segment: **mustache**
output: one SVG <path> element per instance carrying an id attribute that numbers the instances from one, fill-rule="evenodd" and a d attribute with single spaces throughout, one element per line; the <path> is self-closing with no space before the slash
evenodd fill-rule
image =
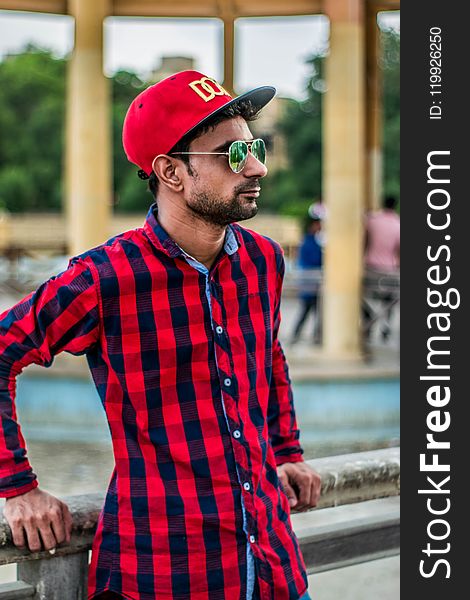
<path id="1" fill-rule="evenodd" d="M 235 193 L 238 194 L 249 192 L 261 187 L 258 180 L 257 179 L 243 184 L 241 184 L 235 188 Z"/>

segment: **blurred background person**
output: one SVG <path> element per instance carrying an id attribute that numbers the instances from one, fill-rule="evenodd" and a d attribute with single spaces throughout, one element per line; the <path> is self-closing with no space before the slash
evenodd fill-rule
<path id="1" fill-rule="evenodd" d="M 323 221 L 325 221 L 327 214 L 326 206 L 322 198 L 320 198 L 314 202 L 309 206 L 308 211 L 308 215 L 313 218 L 318 217 Z"/>
<path id="2" fill-rule="evenodd" d="M 322 197 L 321 197 L 311 204 L 308 209 L 308 215 L 314 219 L 317 215 L 321 220 L 321 229 L 316 236 L 318 242 L 323 248 L 326 243 L 325 229 L 325 225 L 327 218 L 327 209 Z"/>
<path id="3" fill-rule="evenodd" d="M 400 263 L 400 218 L 396 211 L 397 203 L 397 198 L 393 196 L 385 196 L 382 210 L 369 214 L 366 221 L 365 238 L 365 254 L 364 258 L 366 271 L 366 281 L 375 285 L 373 297 L 379 300 L 384 317 L 381 328 L 381 335 L 384 342 L 389 338 L 391 329 L 390 324 L 394 302 L 394 294 L 388 290 L 386 285 L 380 285 L 380 281 L 386 276 L 399 275 Z M 365 300 L 363 307 L 364 326 L 366 338 L 369 337 L 374 315 L 369 304 Z"/>
<path id="4" fill-rule="evenodd" d="M 290 343 L 294 344 L 299 341 L 302 330 L 309 314 L 312 313 L 314 317 L 314 322 L 313 339 L 314 343 L 319 343 L 321 336 L 321 324 L 317 309 L 320 280 L 320 271 L 322 266 L 323 256 L 323 251 L 320 239 L 322 224 L 322 220 L 319 215 L 309 210 L 304 225 L 304 236 L 299 249 L 297 263 L 300 271 L 298 285 L 300 304 L 300 313 L 295 325 Z"/>
<path id="5" fill-rule="evenodd" d="M 383 209 L 368 216 L 366 226 L 365 255 L 365 264 L 367 268 L 379 271 L 393 272 L 399 270 L 400 260 L 400 219 L 396 211 L 397 203 L 397 198 L 393 196 L 385 196 Z"/>

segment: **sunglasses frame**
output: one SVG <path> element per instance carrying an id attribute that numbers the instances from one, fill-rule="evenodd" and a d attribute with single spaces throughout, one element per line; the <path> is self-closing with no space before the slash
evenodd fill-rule
<path id="1" fill-rule="evenodd" d="M 231 143 L 227 152 L 175 152 L 170 154 L 171 156 L 176 155 L 224 155 L 229 157 L 228 164 L 229 162 L 229 168 L 235 173 L 240 173 L 246 165 L 249 153 L 252 153 L 254 157 L 260 162 L 264 165 L 266 164 L 266 146 L 264 140 L 260 138 L 257 138 L 249 141 L 243 140 L 236 140 Z M 230 153 L 232 148 L 234 144 L 238 144 L 242 143 L 246 145 L 247 149 L 246 157 L 240 162 L 241 167 L 235 170 L 230 163 Z M 261 142 L 264 149 L 264 162 L 257 157 L 252 152 L 252 147 L 255 142 Z"/>

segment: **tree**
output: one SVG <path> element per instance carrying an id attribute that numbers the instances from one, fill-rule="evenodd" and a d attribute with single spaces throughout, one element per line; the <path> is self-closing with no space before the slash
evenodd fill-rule
<path id="1" fill-rule="evenodd" d="M 266 209 L 276 212 L 299 216 L 303 216 L 313 200 L 321 195 L 322 145 L 322 97 L 325 87 L 323 76 L 324 60 L 323 55 L 314 55 L 307 60 L 311 73 L 306 83 L 305 94 L 307 98 L 303 101 L 290 100 L 278 126 L 279 130 L 286 140 L 288 167 L 278 171 L 267 177 L 263 187 L 263 197 Z"/>
<path id="2" fill-rule="evenodd" d="M 113 144 L 113 179 L 115 198 L 115 207 L 118 212 L 142 211 L 146 199 L 150 199 L 146 194 L 147 187 L 143 181 L 136 176 L 138 168 L 127 161 L 122 145 L 122 129 L 125 116 L 130 103 L 146 84 L 133 73 L 121 70 L 112 77 L 112 122 Z"/>
<path id="3" fill-rule="evenodd" d="M 54 59 L 50 52 L 44 51 L 29 45 L 22 54 L 7 57 L 0 65 L 0 205 L 12 212 L 18 212 L 30 210 L 57 210 L 61 208 L 63 157 L 63 128 L 65 105 L 65 59 Z"/>
<path id="4" fill-rule="evenodd" d="M 382 49 L 380 62 L 383 78 L 383 137 L 384 169 L 383 190 L 385 195 L 400 196 L 400 155 L 399 151 L 400 145 L 400 34 L 392 30 L 386 30 L 381 33 L 381 45 Z"/>

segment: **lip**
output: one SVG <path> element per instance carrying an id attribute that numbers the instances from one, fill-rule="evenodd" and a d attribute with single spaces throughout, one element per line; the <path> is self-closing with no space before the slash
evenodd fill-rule
<path id="1" fill-rule="evenodd" d="M 242 195 L 248 195 L 258 197 L 260 192 L 260 188 L 255 188 L 251 190 L 246 190 L 242 192 L 239 193 Z"/>

